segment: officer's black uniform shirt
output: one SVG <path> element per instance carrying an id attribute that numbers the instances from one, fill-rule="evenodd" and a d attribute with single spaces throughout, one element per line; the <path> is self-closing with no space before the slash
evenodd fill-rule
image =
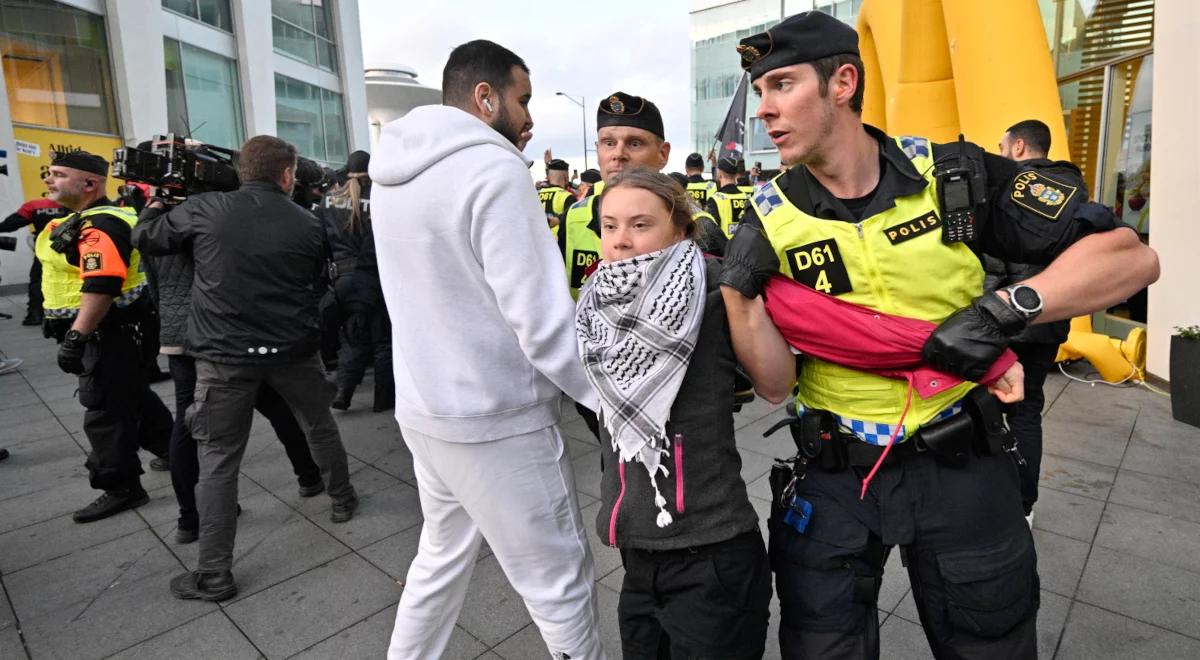
<path id="1" fill-rule="evenodd" d="M 1077 167 L 1064 161 L 1039 161 L 1020 163 L 980 151 L 987 184 L 987 200 L 977 211 L 979 242 L 973 248 L 1004 260 L 1046 265 L 1076 240 L 1090 233 L 1112 229 L 1119 225 L 1107 208 L 1087 201 L 1087 191 Z M 929 184 L 897 143 L 877 128 L 864 124 L 864 128 L 880 145 L 880 180 L 870 199 L 842 200 L 834 196 L 804 167 L 794 167 L 775 180 L 776 187 L 798 209 L 817 218 L 855 223 L 892 208 L 895 198 L 919 193 Z M 1013 193 L 1019 182 L 1018 175 L 1031 171 L 1062 188 L 1068 196 L 1054 218 L 1047 207 L 1036 205 L 1031 209 L 1016 202 Z M 754 269 L 779 270 L 779 261 L 763 231 L 739 231 L 732 240 L 739 244 L 738 255 L 754 261 Z M 957 142 L 948 145 L 932 144 L 934 160 L 958 153 Z M 764 227 L 752 203 L 742 220 L 742 226 Z M 743 241 L 752 241 L 754 245 L 740 245 Z"/>

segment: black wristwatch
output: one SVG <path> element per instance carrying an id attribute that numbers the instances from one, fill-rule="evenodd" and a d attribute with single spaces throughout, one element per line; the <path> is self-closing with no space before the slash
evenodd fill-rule
<path id="1" fill-rule="evenodd" d="M 84 334 L 74 329 L 69 329 L 64 336 L 64 341 L 84 343 L 90 339 L 91 334 Z"/>
<path id="2" fill-rule="evenodd" d="M 1028 322 L 1037 317 L 1043 311 L 1043 299 L 1036 289 L 1024 284 L 1016 284 L 1005 289 L 1009 297 L 1009 305 Z"/>

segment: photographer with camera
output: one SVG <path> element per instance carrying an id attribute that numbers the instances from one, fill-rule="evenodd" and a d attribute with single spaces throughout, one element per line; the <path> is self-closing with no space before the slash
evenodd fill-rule
<path id="1" fill-rule="evenodd" d="M 70 211 L 51 199 L 39 198 L 24 202 L 19 209 L 0 222 L 0 234 L 16 231 L 26 226 L 30 226 L 30 240 L 34 239 L 50 221 L 67 215 Z M 41 326 L 43 319 L 41 280 L 42 270 L 40 261 L 34 258 L 30 267 L 28 293 L 27 315 L 22 321 L 23 326 Z M 0 237 L 0 250 L 16 251 L 17 241 L 13 237 Z"/>
<path id="2" fill-rule="evenodd" d="M 149 386 L 142 365 L 141 331 L 150 307 L 138 252 L 129 238 L 138 218 L 131 210 L 114 207 L 105 194 L 109 163 L 95 154 L 79 151 L 54 154 L 45 182 L 52 199 L 73 212 L 64 218 L 50 221 L 37 238 L 35 252 L 43 267 L 42 286 L 46 336 L 59 341 L 58 365 L 65 372 L 79 375 L 78 399 L 85 406 L 84 431 L 91 446 L 87 464 L 91 485 L 105 493 L 73 516 L 76 523 L 92 522 L 148 502 L 148 496 L 140 483 L 142 468 L 136 452 L 139 446 L 164 459 L 172 424 L 170 412 Z"/>
<path id="3" fill-rule="evenodd" d="M 237 191 L 194 194 L 168 211 L 161 199 L 150 202 L 133 234 L 134 244 L 149 254 L 160 255 L 190 251 L 194 265 L 194 281 L 185 342 L 187 354 L 196 360 L 197 381 L 194 402 L 188 412 L 188 425 L 200 448 L 200 476 L 196 494 L 199 514 L 199 557 L 196 569 L 171 580 L 171 591 L 177 598 L 219 601 L 233 597 L 238 591 L 231 572 L 236 526 L 238 471 L 253 420 L 253 405 L 264 382 L 277 391 L 297 415 L 332 500 L 331 522 L 340 523 L 351 519 L 359 501 L 349 478 L 346 453 L 329 407 L 333 393 L 317 353 L 320 340 L 317 315 L 327 252 L 323 232 L 316 218 L 289 197 L 296 181 L 297 153 L 294 145 L 266 135 L 253 137 L 242 146 L 238 162 L 241 184 Z"/>

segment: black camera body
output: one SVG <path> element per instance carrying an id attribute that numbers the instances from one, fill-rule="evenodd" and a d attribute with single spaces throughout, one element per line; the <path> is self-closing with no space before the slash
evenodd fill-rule
<path id="1" fill-rule="evenodd" d="M 0 239 L 0 250 L 11 251 L 15 251 L 17 247 L 18 242 L 16 238 L 11 236 L 2 236 Z"/>
<path id="2" fill-rule="evenodd" d="M 172 201 L 181 201 L 191 194 L 206 192 L 236 190 L 240 184 L 237 167 L 238 151 L 204 144 L 187 144 L 183 138 L 172 134 L 165 134 L 133 147 L 118 148 L 113 152 L 112 173 L 115 178 L 148 184 L 157 187 L 162 195 Z"/>

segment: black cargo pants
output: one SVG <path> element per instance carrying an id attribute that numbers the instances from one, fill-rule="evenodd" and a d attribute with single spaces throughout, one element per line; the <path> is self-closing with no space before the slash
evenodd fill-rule
<path id="1" fill-rule="evenodd" d="M 863 469 L 828 472 L 810 467 L 806 478 L 797 482 L 796 494 L 812 504 L 811 520 L 802 535 L 776 518 L 770 521 L 770 554 L 781 604 L 780 644 L 783 658 L 879 658 L 877 597 L 888 552 L 898 545 L 909 576 L 917 609 L 934 657 L 1017 659 L 1036 657 L 1036 616 L 1039 603 L 1039 585 L 1033 539 L 1024 518 L 1016 464 L 1009 455 L 973 456 L 963 468 L 944 467 L 930 454 L 918 454 L 882 468 L 873 480 L 864 501 L 859 499 Z"/>

